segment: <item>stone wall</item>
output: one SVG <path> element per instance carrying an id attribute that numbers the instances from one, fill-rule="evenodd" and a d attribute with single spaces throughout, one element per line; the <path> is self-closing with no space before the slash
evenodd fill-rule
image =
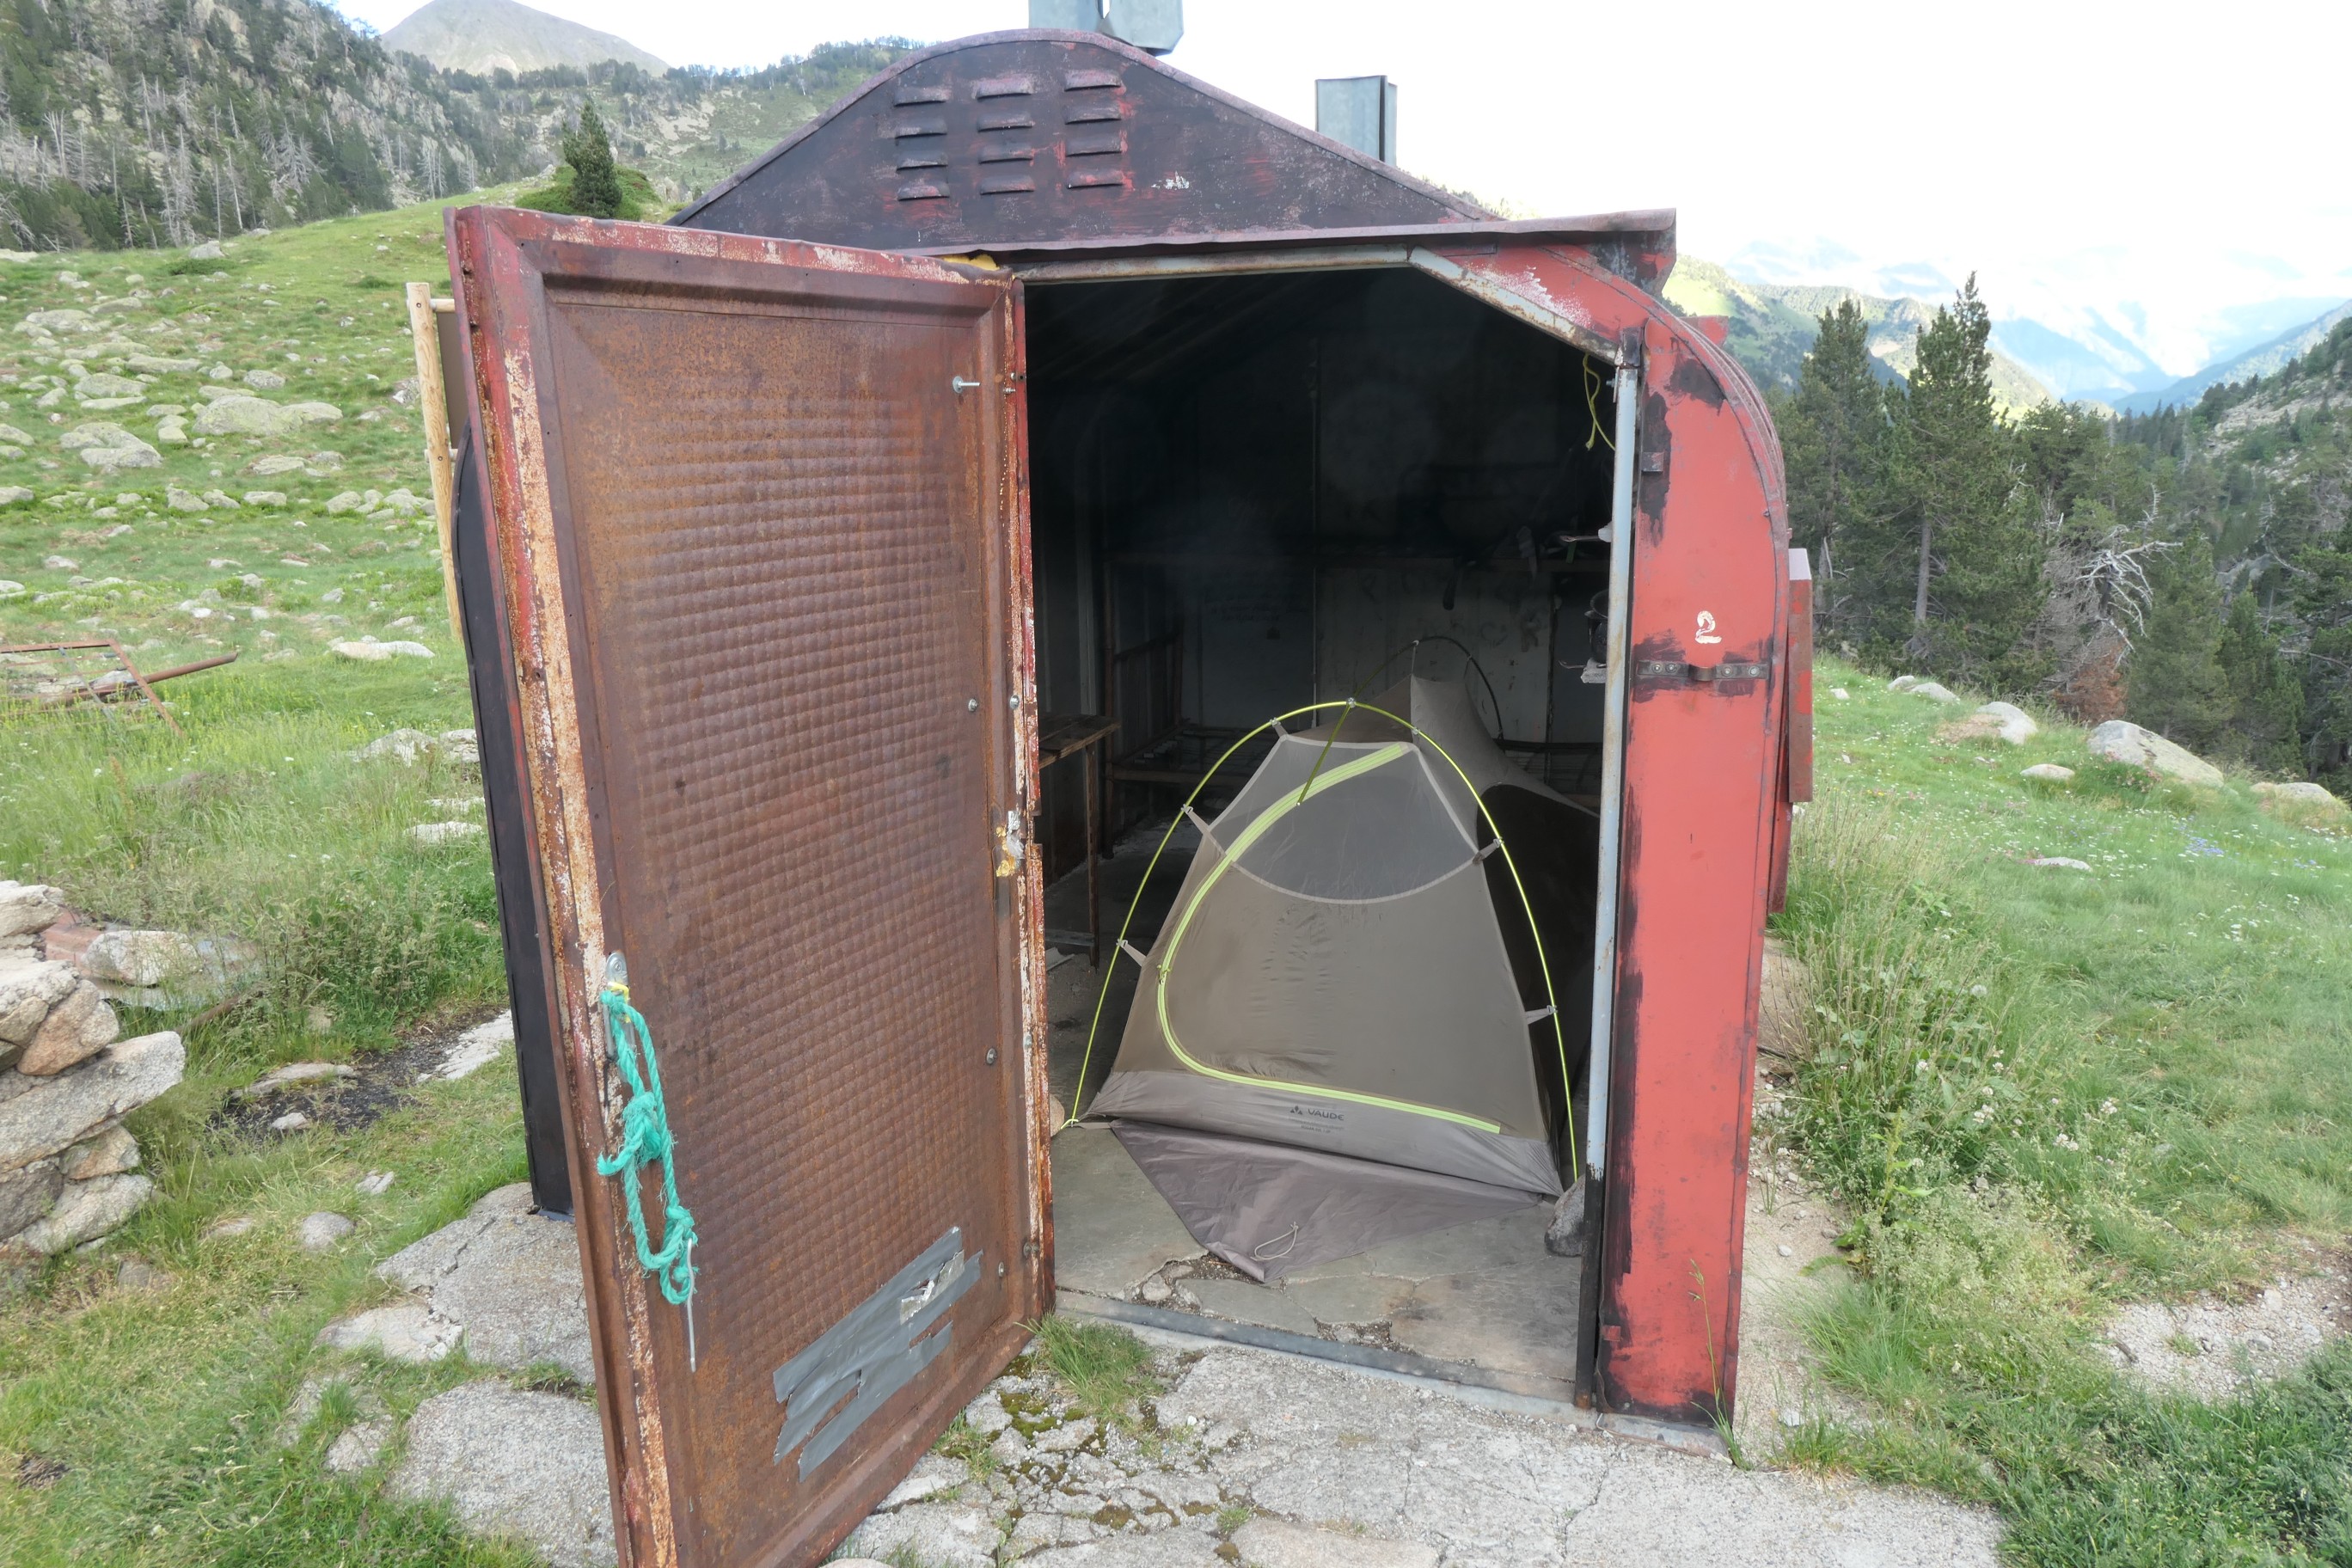
<path id="1" fill-rule="evenodd" d="M 121 1124 L 125 1116 L 181 1081 L 185 1054 L 179 1036 L 167 1032 L 119 1041 L 117 1016 L 103 994 L 72 964 L 47 958 L 41 936 L 63 913 L 62 899 L 54 888 L 0 880 L 0 1253 L 48 1255 L 88 1243 L 120 1227 L 152 1194 L 152 1182 L 136 1171 L 142 1158 L 136 1142 Z"/>

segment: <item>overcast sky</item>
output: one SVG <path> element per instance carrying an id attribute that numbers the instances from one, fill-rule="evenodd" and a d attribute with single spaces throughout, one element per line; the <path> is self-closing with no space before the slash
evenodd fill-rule
<path id="1" fill-rule="evenodd" d="M 1417 174 L 1550 216 L 1654 205 L 1679 208 L 1684 251 L 1714 258 L 1778 254 L 1788 275 L 1882 287 L 1906 265 L 1954 279 L 1975 268 L 1996 311 L 2076 328 L 2083 310 L 2146 310 L 2143 340 L 2180 373 L 2202 363 L 2222 311 L 2352 297 L 2352 177 L 2347 177 L 2345 62 L 2352 58 L 2352 4 L 2345 0 L 2236 0 L 2223 5 L 2094 0 L 1979 0 L 1969 7 L 1887 0 L 1684 0 L 1676 5 L 1403 0 L 1185 0 L 1187 32 L 1171 64 L 1310 125 L 1315 77 L 1386 73 L 1400 84 L 1400 162 Z M 626 37 L 674 64 L 756 65 L 835 39 L 896 35 L 926 41 L 1026 24 L 1026 0 L 535 0 L 541 8 Z M 342 0 L 346 14 L 385 29 L 415 7 L 413 0 Z"/>

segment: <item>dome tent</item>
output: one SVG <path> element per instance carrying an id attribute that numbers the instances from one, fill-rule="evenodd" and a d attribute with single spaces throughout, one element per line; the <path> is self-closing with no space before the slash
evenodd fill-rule
<path id="1" fill-rule="evenodd" d="M 1571 1159 L 1570 1098 L 1587 1047 L 1598 831 L 1593 815 L 1517 768 L 1486 734 L 1460 684 L 1410 678 L 1383 696 L 1300 733 L 1284 733 L 1229 807 L 1200 826 L 1202 845 L 1148 956 L 1114 1067 L 1087 1114 L 1103 1118 L 1199 1242 L 1260 1280 L 1400 1237 L 1558 1197 Z"/>

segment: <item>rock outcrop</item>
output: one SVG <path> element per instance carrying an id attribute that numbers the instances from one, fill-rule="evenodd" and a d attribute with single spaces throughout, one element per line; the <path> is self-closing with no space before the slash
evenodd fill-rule
<path id="1" fill-rule="evenodd" d="M 117 1041 L 118 1022 L 104 995 L 70 963 L 44 957 L 39 936 L 63 914 L 63 899 L 51 888 L 0 880 L 0 1254 L 50 1254 L 86 1244 L 116 1229 L 152 1195 L 152 1183 L 137 1171 L 141 1153 L 121 1119 L 180 1082 L 186 1059 L 179 1036 L 167 1032 Z"/>

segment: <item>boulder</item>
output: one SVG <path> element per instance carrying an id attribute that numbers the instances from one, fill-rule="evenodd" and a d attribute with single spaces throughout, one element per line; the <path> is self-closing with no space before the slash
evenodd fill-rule
<path id="1" fill-rule="evenodd" d="M 286 417 L 286 412 L 279 405 L 257 397 L 233 395 L 215 398 L 194 416 L 194 430 L 205 436 L 239 435 L 269 436 L 299 424 Z"/>
<path id="2" fill-rule="evenodd" d="M 79 978 L 72 965 L 58 961 L 36 961 L 0 967 L 0 1045 L 21 1047 L 29 1044 L 51 1008 L 74 992 Z"/>
<path id="3" fill-rule="evenodd" d="M 2221 769 L 2160 735 L 2126 721 L 2112 720 L 2098 725 L 2087 738 L 2086 747 L 2095 757 L 2197 785 L 2220 788 L 2225 782 Z"/>
<path id="4" fill-rule="evenodd" d="M 161 374 L 191 373 L 198 367 L 194 359 L 175 358 L 142 353 L 128 356 L 126 363 L 132 371 Z"/>
<path id="5" fill-rule="evenodd" d="M 189 258 L 196 260 L 218 260 L 224 258 L 224 249 L 220 240 L 215 239 L 204 242 L 191 248 L 188 253 Z"/>
<path id="6" fill-rule="evenodd" d="M 49 1078 L 85 1061 L 114 1039 L 119 1026 L 114 1012 L 95 986 L 84 982 L 52 1007 L 16 1062 L 16 1071 L 29 1078 Z"/>
<path id="7" fill-rule="evenodd" d="M 329 651 L 338 657 L 357 661 L 380 662 L 402 657 L 433 658 L 433 651 L 426 646 L 412 640 L 378 641 L 371 637 L 358 640 L 339 640 L 329 645 Z"/>
<path id="8" fill-rule="evenodd" d="M 328 514 L 340 516 L 362 509 L 363 502 L 362 498 L 358 491 L 346 490 L 332 497 L 325 503 Z"/>
<path id="9" fill-rule="evenodd" d="M 139 1166 L 142 1158 L 135 1140 L 127 1129 L 117 1126 L 68 1149 L 58 1161 L 67 1180 L 85 1181 L 100 1176 L 123 1173 Z"/>
<path id="10" fill-rule="evenodd" d="M 289 421 L 288 428 L 299 425 L 339 422 L 343 416 L 341 409 L 333 405 L 320 401 L 306 401 L 286 405 L 284 412 Z"/>
<path id="11" fill-rule="evenodd" d="M 68 451 L 78 451 L 91 447 L 114 446 L 135 441 L 137 437 L 118 424 L 107 421 L 91 420 L 83 422 L 59 438 L 60 448 Z"/>
<path id="12" fill-rule="evenodd" d="M 37 493 L 26 486 L 0 486 L 0 506 L 13 506 L 31 501 L 36 499 Z"/>
<path id="13" fill-rule="evenodd" d="M 63 895 L 58 889 L 45 885 L 0 880 L 0 939 L 43 931 L 61 918 L 64 908 Z"/>
<path id="14" fill-rule="evenodd" d="M 362 746 L 353 752 L 354 761 L 368 761 L 392 757 L 404 765 L 412 765 L 433 753 L 438 748 L 436 740 L 423 731 L 412 728 L 403 727 Z"/>
<path id="15" fill-rule="evenodd" d="M 2021 744 L 2039 733 L 2039 725 L 2031 716 L 2016 706 L 2003 701 L 1994 701 L 1982 704 L 1972 717 L 1993 719 L 1998 722 L 1997 738 L 2013 745 Z"/>
<path id="16" fill-rule="evenodd" d="M 283 455 L 272 455 L 258 458 L 249 466 L 247 471 L 263 477 L 275 476 L 301 471 L 305 466 L 303 458 Z"/>
<path id="17" fill-rule="evenodd" d="M 121 1173 L 65 1184 L 50 1215 L 21 1233 L 15 1241 L 42 1254 L 54 1254 L 118 1230 L 153 1194 L 153 1183 L 143 1175 Z"/>
<path id="18" fill-rule="evenodd" d="M 439 739 L 445 753 L 450 760 L 460 763 L 478 764 L 480 761 L 478 737 L 472 730 L 453 730 L 442 733 Z"/>
<path id="19" fill-rule="evenodd" d="M 76 385 L 77 396 L 86 399 L 128 397 L 144 402 L 146 391 L 145 384 L 126 376 L 101 373 L 87 376 Z"/>
<path id="20" fill-rule="evenodd" d="M 264 391 L 277 390 L 285 387 L 286 379 L 282 374 L 264 369 L 255 369 L 246 372 L 242 379 L 247 385 Z"/>
<path id="21" fill-rule="evenodd" d="M 1933 681 L 1920 681 L 1906 689 L 1913 695 L 1922 697 L 1941 704 L 1958 704 L 1964 700 L 1940 684 Z"/>
<path id="22" fill-rule="evenodd" d="M 110 474 L 125 469 L 142 469 L 162 467 L 161 454 L 146 442 L 135 440 L 122 446 L 86 448 L 79 454 L 82 461 L 89 467 L 101 473 Z"/>
<path id="23" fill-rule="evenodd" d="M 50 1214 L 67 1181 L 58 1161 L 43 1160 L 0 1176 L 0 1237 L 14 1237 Z"/>
<path id="24" fill-rule="evenodd" d="M 29 1079 L 18 1074 L 0 1074 L 0 1171 L 15 1170 L 78 1144 L 179 1083 L 184 1070 L 185 1053 L 179 1035 L 166 1031 L 110 1044 L 77 1068 L 47 1079 Z"/>
<path id="25" fill-rule="evenodd" d="M 2276 783 L 2263 781 L 2252 785 L 2261 810 L 2283 821 L 2298 826 L 2322 826 L 2345 825 L 2352 816 L 2352 805 L 2315 782 L 2305 781 Z"/>
<path id="26" fill-rule="evenodd" d="M 1919 684 L 1919 677 L 1905 675 L 1895 678 L 1888 682 L 1888 689 L 1892 691 L 1903 691 L 1907 690 Z"/>
<path id="27" fill-rule="evenodd" d="M 0 443 L 20 446 L 31 446 L 32 438 L 27 433 L 11 425 L 0 424 Z"/>
<path id="28" fill-rule="evenodd" d="M 2029 766 L 2021 772 L 2023 778 L 2042 784 L 2063 784 L 2071 782 L 2075 775 L 2074 770 L 2059 764 L 2044 763 Z"/>
<path id="29" fill-rule="evenodd" d="M 80 966 L 89 978 L 138 986 L 156 986 L 196 970 L 202 963 L 194 942 L 183 933 L 166 931 L 109 929 L 96 935 L 82 956 Z"/>

